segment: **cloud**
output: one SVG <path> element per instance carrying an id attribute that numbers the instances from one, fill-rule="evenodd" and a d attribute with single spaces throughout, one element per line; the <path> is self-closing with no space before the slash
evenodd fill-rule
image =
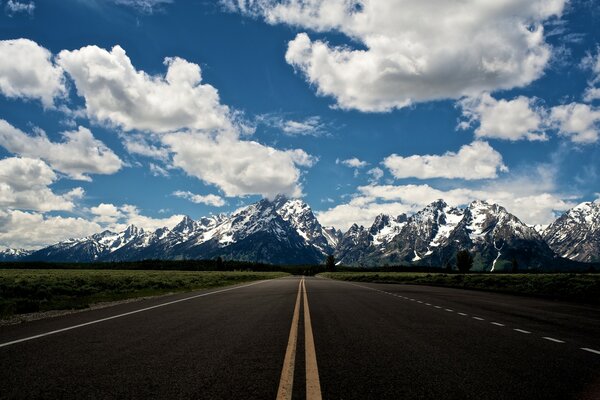
<path id="1" fill-rule="evenodd" d="M 62 69 L 54 64 L 51 53 L 31 40 L 25 39 L 17 39 L 13 40 L 0 40 L 0 93 L 9 98 L 19 98 L 40 100 L 45 108 L 54 108 L 54 99 L 65 95 L 66 91 Z"/>
<path id="2" fill-rule="evenodd" d="M 576 205 L 577 195 L 560 193 L 557 189 L 556 178 L 559 167 L 556 153 L 550 163 L 543 163 L 527 167 L 501 179 L 480 182 L 470 187 L 463 185 L 439 189 L 428 184 L 382 185 L 374 183 L 358 187 L 356 191 L 346 203 L 339 204 L 326 210 L 318 211 L 316 214 L 322 224 L 335 226 L 344 230 L 349 228 L 354 222 L 369 227 L 380 212 L 396 216 L 401 213 L 414 213 L 437 199 L 442 199 L 454 206 L 465 206 L 475 200 L 484 200 L 499 204 L 528 224 L 548 224 L 556 218 L 558 214 Z"/>
<path id="3" fill-rule="evenodd" d="M 272 197 L 281 192 L 294 197 L 302 194 L 299 167 L 311 167 L 317 160 L 300 149 L 280 150 L 252 141 L 239 139 L 242 135 L 248 133 L 247 127 L 240 120 L 238 113 L 221 104 L 217 90 L 209 84 L 202 84 L 200 66 L 179 58 L 165 58 L 166 76 L 157 75 L 152 76 L 135 69 L 124 50 L 116 45 L 110 52 L 95 46 L 89 46 L 77 50 L 60 52 L 57 61 L 73 79 L 79 95 L 85 99 L 87 115 L 100 122 L 119 127 L 126 131 L 137 131 L 124 139 L 125 146 L 130 153 L 160 159 L 171 167 L 181 168 L 187 173 L 219 188 L 228 196 L 240 196 L 255 194 Z M 138 132 L 145 131 L 145 136 Z"/>
<path id="4" fill-rule="evenodd" d="M 108 203 L 102 203 L 97 206 L 93 207 L 89 210 L 92 215 L 92 222 L 103 225 L 103 229 L 108 229 L 117 232 L 124 230 L 128 225 L 134 225 L 148 231 L 153 231 L 160 228 L 166 227 L 170 229 L 179 223 L 184 215 L 174 215 L 164 218 L 154 218 L 147 216 L 141 214 L 139 208 L 133 205 L 127 204 L 118 206 Z"/>
<path id="5" fill-rule="evenodd" d="M 257 122 L 279 129 L 285 134 L 289 136 L 322 136 L 327 135 L 327 127 L 325 123 L 324 124 L 319 116 L 311 116 L 301 120 L 296 120 L 286 119 L 280 116 L 269 114 L 265 114 L 257 117 Z"/>
<path id="6" fill-rule="evenodd" d="M 458 103 L 462 109 L 462 115 L 465 119 L 458 126 L 462 129 L 469 129 L 475 122 L 479 123 L 474 135 L 478 138 L 493 138 L 514 141 L 526 139 L 531 141 L 548 139 L 544 132 L 542 115 L 543 109 L 535 106 L 535 99 L 520 96 L 511 100 L 496 100 L 487 92 L 478 97 L 461 99 Z"/>
<path id="7" fill-rule="evenodd" d="M 354 223 L 365 226 L 370 226 L 377 215 L 381 213 L 397 216 L 401 213 L 414 213 L 437 199 L 443 199 L 448 203 L 455 206 L 464 206 L 475 200 L 484 200 L 500 204 L 528 224 L 547 224 L 555 220 L 557 211 L 564 211 L 577 204 L 554 193 L 540 193 L 524 194 L 520 196 L 509 190 L 497 190 L 491 186 L 479 189 L 470 189 L 464 188 L 445 190 L 436 189 L 428 185 L 371 185 L 358 187 L 358 192 L 348 203 L 338 205 L 327 210 L 317 212 L 317 217 L 322 224 L 327 226 L 332 225 L 339 229 L 346 230 Z"/>
<path id="8" fill-rule="evenodd" d="M 8 0 L 5 7 L 5 11 L 7 15 L 12 16 L 19 13 L 23 13 L 32 16 L 34 12 L 35 8 L 35 4 L 33 1 L 27 2 L 22 2 L 15 0 Z"/>
<path id="9" fill-rule="evenodd" d="M 150 163 L 149 165 L 150 171 L 153 176 L 160 177 L 167 177 L 170 175 L 169 174 L 168 170 L 154 163 Z"/>
<path id="10" fill-rule="evenodd" d="M 261 16 L 270 24 L 281 23 L 318 32 L 341 32 L 357 45 L 335 46 L 324 40 L 312 40 L 307 33 L 301 32 L 289 43 L 285 59 L 315 87 L 319 95 L 334 97 L 339 108 L 371 112 L 382 112 L 404 107 L 417 102 L 477 95 L 482 92 L 526 86 L 541 76 L 551 56 L 551 48 L 544 40 L 543 21 L 561 15 L 566 0 L 516 0 L 494 4 L 475 0 L 430 2 L 415 0 L 364 1 L 344 0 L 291 0 L 283 2 L 275 0 L 221 0 L 226 8 L 254 16 Z"/>
<path id="11" fill-rule="evenodd" d="M 478 122 L 479 126 L 475 129 L 475 136 L 479 138 L 483 137 L 515 141 L 523 139 L 530 140 L 547 140 L 547 133 L 553 132 L 578 144 L 588 144 L 597 142 L 599 137 L 600 110 L 596 107 L 581 103 L 572 103 L 548 108 L 536 104 L 537 100 L 521 96 L 511 100 L 496 100 L 487 93 L 478 97 L 463 99 L 457 103 L 462 109 L 462 114 L 465 119 L 459 123 L 458 129 L 469 129 Z"/>
<path id="12" fill-rule="evenodd" d="M 311 157 L 301 150 L 283 151 L 251 141 L 242 141 L 226 136 L 221 136 L 214 139 L 201 133 L 191 132 L 180 132 L 163 135 L 162 141 L 173 154 L 173 166 L 183 169 L 187 173 L 219 188 L 228 196 L 242 196 L 250 194 L 258 194 L 271 198 L 281 193 L 294 197 L 301 196 L 302 192 L 299 182 L 300 172 L 296 165 L 305 166 L 310 164 Z"/>
<path id="13" fill-rule="evenodd" d="M 43 247 L 72 238 L 80 238 L 100 232 L 106 228 L 116 232 L 124 230 L 127 226 L 132 224 L 149 231 L 164 227 L 172 228 L 181 221 L 183 215 L 175 215 L 165 218 L 154 218 L 142 215 L 137 207 L 125 204 L 119 207 L 108 203 L 102 203 L 88 210 L 91 218 L 52 216 L 35 212 L 26 212 L 18 210 L 12 210 L 0 209 L 0 247 L 35 249 Z"/>
<path id="14" fill-rule="evenodd" d="M 205 195 L 201 195 L 195 194 L 189 191 L 183 191 L 179 190 L 179 191 L 172 192 L 174 196 L 185 199 L 197 204 L 203 204 L 212 206 L 217 207 L 221 207 L 226 204 L 223 198 L 217 195 L 211 194 Z"/>
<path id="15" fill-rule="evenodd" d="M 550 120 L 554 127 L 558 130 L 558 134 L 568 138 L 575 143 L 587 144 L 597 142 L 599 137 L 600 110 L 586 104 L 574 103 L 553 107 L 550 114 Z"/>
<path id="16" fill-rule="evenodd" d="M 169 158 L 169 154 L 168 149 L 164 147 L 159 143 L 152 143 L 150 141 L 159 142 L 160 138 L 150 138 L 145 135 L 137 134 L 123 135 L 123 143 L 126 149 L 130 154 L 134 154 L 165 161 Z"/>
<path id="17" fill-rule="evenodd" d="M 76 188 L 62 195 L 57 195 L 48 187 L 57 179 L 56 175 L 48 165 L 41 160 L 28 158 L 19 158 L 13 157 L 0 160 L 0 207 L 5 208 L 39 211 L 64 210 L 72 210 L 74 206 L 73 200 L 82 197 L 84 193 L 82 188 Z"/>
<path id="18" fill-rule="evenodd" d="M 584 69 L 588 69 L 592 72 L 592 76 L 588 83 L 588 86 L 584 94 L 584 101 L 589 102 L 600 99 L 600 47 L 597 47 L 596 54 L 588 53 L 584 59 L 583 59 L 581 64 Z"/>
<path id="19" fill-rule="evenodd" d="M 123 164 L 119 157 L 103 143 L 95 138 L 89 129 L 80 126 L 77 130 L 62 132 L 63 141 L 59 143 L 51 142 L 45 134 L 41 132 L 34 136 L 29 135 L 14 127 L 4 120 L 0 119 L 0 144 L 10 152 L 21 156 L 44 159 L 53 169 L 63 173 L 73 179 L 90 181 L 88 174 L 113 174 L 120 170 Z"/>
<path id="20" fill-rule="evenodd" d="M 433 178 L 462 179 L 470 180 L 496 178 L 499 171 L 506 172 L 507 168 L 503 163 L 502 156 L 487 143 L 482 141 L 476 141 L 470 144 L 462 146 L 458 152 L 447 152 L 442 155 L 416 155 L 405 157 L 394 154 L 384 159 L 383 163 L 390 171 L 395 178 L 399 179 L 408 178 L 429 179 Z"/>
<path id="21" fill-rule="evenodd" d="M 380 168 L 379 167 L 375 167 L 367 171 L 367 174 L 371 176 L 370 181 L 374 183 L 379 181 L 384 175 L 384 171 Z"/>
<path id="22" fill-rule="evenodd" d="M 359 160 L 358 158 L 354 157 L 353 158 L 342 160 L 337 159 L 335 164 L 340 164 L 340 163 L 345 166 L 352 168 L 357 168 L 357 169 L 366 167 L 369 163 L 365 161 Z"/>
<path id="23" fill-rule="evenodd" d="M 164 5 L 173 3 L 173 0 L 112 0 L 115 4 L 127 6 L 135 9 L 139 11 L 144 13 L 151 14 L 158 10 L 161 10 Z"/>
<path id="24" fill-rule="evenodd" d="M 35 249 L 39 248 L 71 238 L 84 237 L 101 231 L 101 227 L 97 223 L 81 218 L 54 216 L 47 216 L 41 213 L 29 212 L 25 212 L 17 210 L 0 210 L 0 247 Z"/>
<path id="25" fill-rule="evenodd" d="M 153 132 L 165 132 L 186 128 L 210 131 L 233 130 L 230 111 L 228 107 L 221 104 L 217 90 L 211 85 L 201 83 L 201 71 L 198 65 L 179 58 L 164 58 L 167 71 L 165 76 L 153 76 L 135 69 L 125 51 L 117 44 L 110 52 L 96 46 L 89 46 L 73 51 L 62 50 L 56 60 L 73 79 L 79 95 L 85 99 L 87 115 L 97 121 L 120 127 L 127 131 L 134 130 Z"/>

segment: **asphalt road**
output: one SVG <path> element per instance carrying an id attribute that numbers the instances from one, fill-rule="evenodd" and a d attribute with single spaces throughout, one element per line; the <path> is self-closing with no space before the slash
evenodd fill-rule
<path id="1" fill-rule="evenodd" d="M 490 293 L 405 285 L 354 284 L 315 278 L 290 277 L 270 281 L 159 298 L 0 328 L 0 398 L 89 399 L 129 398 L 260 399 L 292 398 L 329 399 L 600 399 L 600 308 Z"/>

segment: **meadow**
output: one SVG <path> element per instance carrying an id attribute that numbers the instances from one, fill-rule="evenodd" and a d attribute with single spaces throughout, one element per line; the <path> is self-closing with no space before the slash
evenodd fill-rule
<path id="1" fill-rule="evenodd" d="M 500 274 L 480 273 L 458 274 L 405 272 L 326 272 L 318 275 L 326 278 L 357 282 L 388 283 L 421 285 L 440 286 L 474 290 L 482 290 L 539 297 L 592 304 L 600 304 L 600 274 L 559 273 L 541 274 Z"/>
<path id="2" fill-rule="evenodd" d="M 18 314 L 55 310 L 84 309 L 95 303 L 121 300 L 125 299 L 224 286 L 265 279 L 271 279 L 288 275 L 282 272 L 197 271 L 151 271 L 129 270 L 67 270 L 37 269 L 0 269 L 0 318 L 5 319 Z"/>

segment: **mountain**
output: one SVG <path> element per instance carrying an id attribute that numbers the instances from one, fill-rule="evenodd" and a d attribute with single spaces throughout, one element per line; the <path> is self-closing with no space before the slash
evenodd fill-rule
<path id="1" fill-rule="evenodd" d="M 325 256 L 333 252 L 339 232 L 334 230 L 327 230 L 322 227 L 307 204 L 300 200 L 277 196 L 272 202 L 265 199 L 236 211 L 228 216 L 223 214 L 202 218 L 196 221 L 186 216 L 172 229 L 162 228 L 152 232 L 147 232 L 132 225 L 122 232 L 118 233 L 107 231 L 79 239 L 70 239 L 34 252 L 22 258 L 22 260 L 34 260 L 70 262 L 113 261 L 129 261 L 145 259 L 208 259 L 220 256 L 227 259 L 278 264 L 310 264 L 321 263 Z"/>
<path id="2" fill-rule="evenodd" d="M 465 210 L 450 206 L 441 199 L 430 204 L 412 216 L 401 215 L 395 218 L 383 215 L 377 217 L 369 230 L 354 225 L 342 238 L 341 244 L 336 251 L 336 255 L 342 263 L 363 265 L 408 264 L 424 266 L 443 266 L 449 263 L 454 264 L 456 252 L 464 248 L 475 254 L 474 270 L 494 271 L 512 268 L 513 260 L 529 269 L 547 268 L 556 262 L 555 255 L 535 229 L 527 226 L 501 206 L 480 201 L 472 202 Z"/>
<path id="3" fill-rule="evenodd" d="M 0 262 L 8 262 L 17 261 L 28 255 L 32 253 L 31 250 L 8 248 L 4 250 L 0 250 Z"/>
<path id="4" fill-rule="evenodd" d="M 452 207 L 442 200 L 437 200 L 411 216 L 404 214 L 398 216 L 378 215 L 370 227 L 353 225 L 345 234 L 333 227 L 323 227 L 307 204 L 301 200 L 278 196 L 272 201 L 265 199 L 237 210 L 229 215 L 219 214 L 194 220 L 186 216 L 175 227 L 147 231 L 132 225 L 121 232 L 106 231 L 83 238 L 70 239 L 36 251 L 6 250 L 0 253 L 0 261 L 45 261 L 64 262 L 129 261 L 148 259 L 212 259 L 219 256 L 226 259 L 277 264 L 320 264 L 328 254 L 333 254 L 339 263 L 356 266 L 406 265 L 438 267 L 454 264 L 457 251 L 468 249 L 474 256 L 474 270 L 485 271 L 510 270 L 514 268 L 541 270 L 584 268 L 575 262 L 597 262 L 600 248 L 600 205 L 595 203 L 583 203 L 566 213 L 546 228 L 528 226 L 501 206 L 476 200 L 464 208 Z"/>
<path id="5" fill-rule="evenodd" d="M 578 205 L 565 213 L 545 229 L 543 233 L 545 240 L 554 251 L 561 256 L 573 260 L 584 262 L 600 262 L 600 203 L 586 202 Z"/>

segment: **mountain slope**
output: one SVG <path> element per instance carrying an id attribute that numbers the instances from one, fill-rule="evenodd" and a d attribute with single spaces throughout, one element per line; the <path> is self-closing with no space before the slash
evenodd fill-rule
<path id="1" fill-rule="evenodd" d="M 480 201 L 473 202 L 466 209 L 458 209 L 450 206 L 442 200 L 437 200 L 410 217 L 402 215 L 395 219 L 388 216 L 379 216 L 368 231 L 361 227 L 352 227 L 341 242 L 355 243 L 353 250 L 351 245 L 340 249 L 335 253 L 343 263 L 369 265 L 396 264 L 407 264 L 437 267 L 454 264 L 456 253 L 465 248 L 475 254 L 474 270 L 493 271 L 511 269 L 514 260 L 518 266 L 528 269 L 546 269 L 555 262 L 555 255 L 535 230 L 529 227 L 500 206 Z"/>
<path id="2" fill-rule="evenodd" d="M 205 217 L 195 221 L 186 216 L 172 229 L 162 228 L 152 232 L 147 232 L 134 226 L 129 226 L 125 231 L 118 233 L 107 231 L 84 238 L 67 240 L 34 252 L 22 258 L 24 260 L 34 260 L 70 262 L 117 261 L 129 261 L 147 259 L 207 259 L 219 256 L 234 260 L 280 264 L 308 264 L 321 263 L 326 254 L 332 254 L 336 231 L 325 232 L 307 204 L 297 199 L 289 199 L 279 195 L 274 201 L 263 200 L 238 210 L 229 216 L 221 215 Z"/>
<path id="3" fill-rule="evenodd" d="M 600 262 L 600 203 L 585 202 L 578 205 L 565 213 L 543 231 L 544 238 L 551 248 L 558 254 L 563 257 L 582 262 Z"/>

